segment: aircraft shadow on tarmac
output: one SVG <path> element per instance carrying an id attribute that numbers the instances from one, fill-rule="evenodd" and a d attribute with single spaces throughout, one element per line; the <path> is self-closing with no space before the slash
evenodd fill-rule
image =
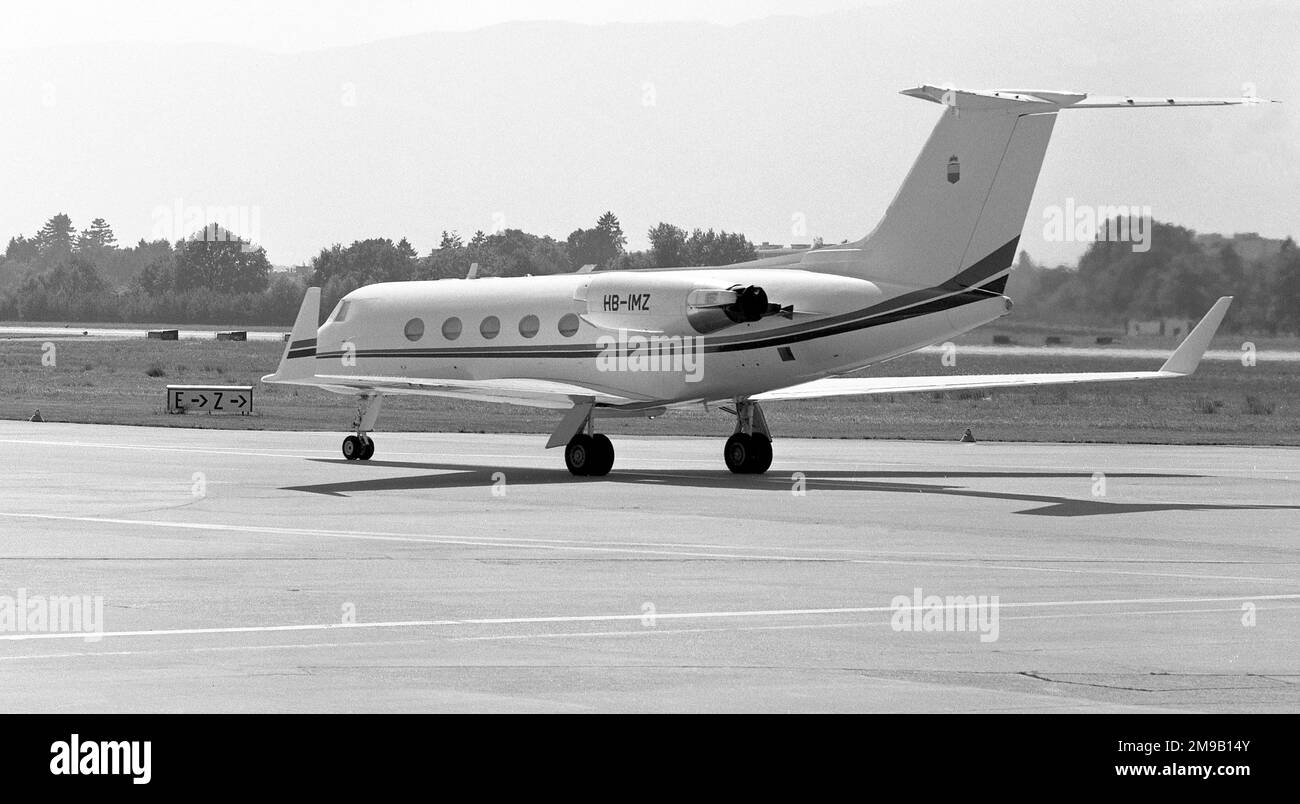
<path id="1" fill-rule="evenodd" d="M 732 474 L 724 470 L 616 470 L 602 478 L 579 478 L 562 469 L 384 461 L 350 462 L 340 459 L 309 459 L 317 462 L 353 465 L 359 470 L 383 469 L 434 470 L 433 474 L 414 474 L 285 487 L 281 490 L 337 496 L 368 492 L 491 488 L 502 474 L 509 485 L 635 484 L 780 492 L 789 494 L 798 477 L 780 471 L 759 476 Z M 1300 509 L 1289 505 L 1202 503 L 1122 502 L 1089 496 L 1075 498 L 1018 492 L 982 490 L 941 483 L 905 482 L 911 478 L 946 480 L 967 478 L 978 479 L 1026 480 L 1076 478 L 1084 492 L 1090 493 L 1094 479 L 1092 472 L 1032 471 L 813 471 L 801 472 L 807 490 L 939 495 L 943 496 L 1018 501 L 1039 505 L 1013 513 L 1043 516 L 1069 517 L 1178 511 Z M 1197 479 L 1204 475 L 1147 473 L 1106 473 L 1106 479 Z"/>

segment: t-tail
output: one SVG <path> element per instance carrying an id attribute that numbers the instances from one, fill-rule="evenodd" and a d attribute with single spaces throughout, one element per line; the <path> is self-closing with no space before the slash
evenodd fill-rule
<path id="1" fill-rule="evenodd" d="M 901 289 L 944 287 L 954 289 L 978 287 L 999 294 L 1003 293 L 1058 111 L 1085 108 L 1136 108 L 1249 104 L 1262 102 L 1256 98 L 1095 98 L 1083 93 L 1033 90 L 970 91 L 924 85 L 901 93 L 947 107 L 885 214 L 873 231 L 857 242 L 805 253 L 800 267 L 858 277 Z"/>

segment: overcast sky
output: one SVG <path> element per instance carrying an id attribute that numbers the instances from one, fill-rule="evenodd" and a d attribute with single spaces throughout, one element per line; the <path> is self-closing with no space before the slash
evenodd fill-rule
<path id="1" fill-rule="evenodd" d="M 102 215 L 123 241 L 185 237 L 190 216 L 235 207 L 244 218 L 231 227 L 262 244 L 274 264 L 301 264 L 328 245 L 372 237 L 408 238 L 422 255 L 437 245 L 440 232 L 515 228 L 560 239 L 612 209 L 637 249 L 657 222 L 742 232 L 758 243 L 856 240 L 877 222 L 937 119 L 939 108 L 897 94 L 922 82 L 978 88 L 1049 88 L 1116 94 L 1240 95 L 1246 87 L 1286 103 L 1256 108 L 1065 112 L 1057 124 L 1021 241 L 1033 257 L 1052 264 L 1075 259 L 1086 245 L 1044 235 L 1045 214 L 1068 205 L 1150 207 L 1154 218 L 1209 232 L 1257 231 L 1272 238 L 1300 234 L 1300 5 L 1284 0 L 1133 2 L 1122 0 L 1000 0 L 635 2 L 153 2 L 74 3 L 53 1 L 9 5 L 0 28 L 0 153 L 0 240 L 33 233 L 53 214 L 66 211 L 79 229 Z"/>

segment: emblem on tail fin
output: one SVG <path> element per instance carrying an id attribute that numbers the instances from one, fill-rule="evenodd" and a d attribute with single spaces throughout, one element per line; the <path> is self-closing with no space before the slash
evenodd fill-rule
<path id="1" fill-rule="evenodd" d="M 958 182 L 960 178 L 960 166 L 957 155 L 952 155 L 947 163 L 947 181 L 954 184 Z"/>

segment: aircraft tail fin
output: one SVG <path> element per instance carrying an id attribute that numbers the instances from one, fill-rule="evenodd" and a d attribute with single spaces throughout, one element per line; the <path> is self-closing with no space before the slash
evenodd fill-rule
<path id="1" fill-rule="evenodd" d="M 292 382 L 315 377 L 315 362 L 321 291 L 320 287 L 309 287 L 306 292 L 276 373 L 262 377 L 262 381 L 270 383 Z"/>
<path id="2" fill-rule="evenodd" d="M 946 109 L 878 225 L 867 236 L 854 243 L 808 252 L 801 266 L 912 288 L 954 285 L 960 287 L 984 286 L 996 292 L 1003 292 L 1058 111 L 1076 108 L 1134 108 L 1262 103 L 1258 98 L 1090 98 L 1086 93 L 1036 90 L 969 91 L 925 85 L 905 90 L 902 94 L 943 105 Z"/>

